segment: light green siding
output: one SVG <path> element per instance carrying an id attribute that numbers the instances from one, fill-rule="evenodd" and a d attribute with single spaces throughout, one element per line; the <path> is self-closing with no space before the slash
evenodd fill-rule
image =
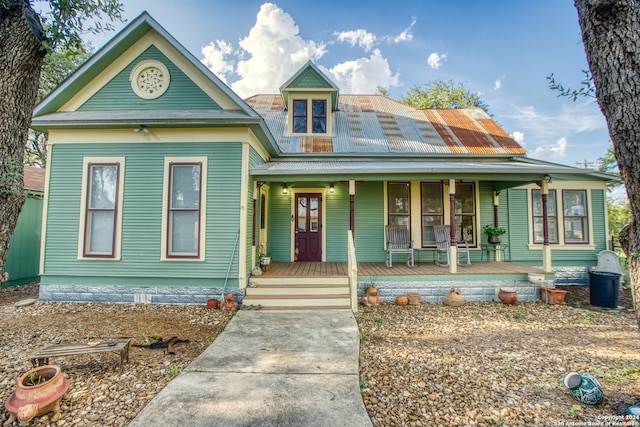
<path id="1" fill-rule="evenodd" d="M 25 203 L 20 214 L 16 228 L 10 242 L 10 245 L 5 266 L 5 270 L 9 275 L 9 281 L 4 285 L 7 286 L 19 285 L 39 281 L 38 271 L 39 267 L 40 245 L 43 201 L 41 195 L 29 195 L 26 199 Z"/>
<path id="2" fill-rule="evenodd" d="M 356 195 L 354 203 L 355 207 L 354 211 L 355 219 L 355 237 L 356 255 L 358 262 L 384 262 L 385 258 L 384 245 L 384 193 L 383 182 L 363 182 L 356 188 Z"/>
<path id="3" fill-rule="evenodd" d="M 533 250 L 529 249 L 530 236 L 532 232 L 530 226 L 531 214 L 528 210 L 528 200 L 531 191 L 524 189 L 512 189 L 507 192 L 509 203 L 509 250 L 512 261 L 524 264 L 542 266 L 542 251 L 538 249 Z M 606 227 L 605 218 L 606 204 L 604 190 L 591 190 L 592 205 L 590 207 L 593 220 L 593 241 L 596 249 L 584 249 L 575 244 L 576 249 L 555 249 L 558 245 L 550 244 L 552 255 L 552 265 L 556 267 L 577 266 L 590 266 L 596 264 L 596 254 L 606 249 Z M 557 196 L 561 198 L 561 190 Z"/>
<path id="4" fill-rule="evenodd" d="M 508 216 L 508 234 L 509 250 L 512 262 L 528 262 L 537 265 L 542 265 L 542 255 L 540 251 L 531 251 L 528 249 L 529 237 L 531 233 L 528 206 L 528 192 L 524 189 L 511 189 L 506 191 L 506 199 L 509 207 Z"/>
<path id="5" fill-rule="evenodd" d="M 167 58 L 154 46 L 150 46 L 146 51 L 141 54 L 78 109 L 82 111 L 96 111 L 129 109 L 130 110 L 188 110 L 207 109 L 220 110 L 220 106 L 207 95 L 174 64 Z M 160 61 L 168 68 L 170 75 L 170 82 L 169 87 L 163 95 L 155 99 L 142 99 L 133 92 L 129 79 L 132 70 L 140 61 L 153 59 Z"/>
<path id="6" fill-rule="evenodd" d="M 211 286 L 221 286 L 225 277 L 240 224 L 240 184 L 241 144 L 229 142 L 210 144 L 89 144 L 57 145 L 53 147 L 51 167 L 50 195 L 48 210 L 44 283 L 47 277 L 59 275 L 86 276 L 85 283 L 92 284 L 92 277 L 112 278 L 112 284 L 119 284 L 118 278 L 155 277 L 176 286 L 190 286 L 194 282 L 202 283 L 199 279 L 207 279 Z M 206 261 L 160 261 L 161 254 L 163 173 L 165 156 L 208 156 L 206 223 Z M 83 156 L 116 156 L 125 156 L 122 228 L 121 260 L 77 260 Z M 230 278 L 237 278 L 238 266 L 238 251 L 231 266 Z M 132 284 L 131 279 L 126 279 L 128 284 Z"/>
<path id="7" fill-rule="evenodd" d="M 268 236 L 267 249 L 271 254 L 273 262 L 290 262 L 291 245 L 290 243 L 291 235 L 291 194 L 285 195 L 282 194 L 282 183 L 270 183 L 269 202 L 270 209 L 268 231 Z"/>

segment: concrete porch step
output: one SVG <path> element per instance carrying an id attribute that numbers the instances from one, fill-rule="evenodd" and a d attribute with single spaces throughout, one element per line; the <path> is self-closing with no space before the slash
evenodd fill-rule
<path id="1" fill-rule="evenodd" d="M 248 287 L 245 294 L 249 296 L 270 295 L 317 295 L 348 294 L 349 292 L 348 286 L 342 285 L 262 285 L 262 284 L 255 287 Z"/>
<path id="2" fill-rule="evenodd" d="M 305 309 L 350 308 L 350 299 L 348 293 L 340 293 L 338 294 L 306 295 L 298 294 L 253 295 L 247 294 L 243 301 L 243 306 L 261 306 L 262 308 L 277 309 Z"/>

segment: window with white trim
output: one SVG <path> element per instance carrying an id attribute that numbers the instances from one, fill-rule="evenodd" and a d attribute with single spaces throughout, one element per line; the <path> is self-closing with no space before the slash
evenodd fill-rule
<path id="1" fill-rule="evenodd" d="M 455 200 L 454 198 L 455 208 L 455 225 L 456 229 L 455 233 L 457 242 L 466 241 L 472 246 L 476 246 L 476 201 L 475 184 L 470 182 L 463 182 L 461 183 L 456 183 Z"/>
<path id="2" fill-rule="evenodd" d="M 327 108 L 328 102 L 326 99 L 302 98 L 292 100 L 292 112 L 290 117 L 291 121 L 291 132 L 295 134 L 328 134 L 328 119 Z"/>
<path id="3" fill-rule="evenodd" d="M 165 176 L 163 228 L 163 259 L 204 260 L 204 210 L 206 195 L 206 158 L 174 158 L 165 160 Z"/>
<path id="4" fill-rule="evenodd" d="M 82 188 L 80 232 L 78 258 L 97 259 L 120 259 L 121 202 L 123 186 L 122 179 L 124 164 L 124 158 L 85 158 L 83 162 L 83 183 Z"/>
<path id="5" fill-rule="evenodd" d="M 410 202 L 410 182 L 388 182 L 388 225 L 406 225 L 409 230 L 410 228 L 410 217 L 411 213 Z"/>
<path id="6" fill-rule="evenodd" d="M 589 242 L 588 224 L 587 195 L 585 190 L 562 190 L 563 203 L 564 239 L 565 244 L 583 244 Z"/>
<path id="7" fill-rule="evenodd" d="M 421 182 L 421 200 L 422 222 L 422 247 L 436 247 L 434 226 L 444 224 L 443 184 L 440 182 Z"/>

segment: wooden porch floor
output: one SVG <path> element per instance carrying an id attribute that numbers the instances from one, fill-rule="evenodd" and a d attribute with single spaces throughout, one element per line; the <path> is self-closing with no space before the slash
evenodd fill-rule
<path id="1" fill-rule="evenodd" d="M 297 262 L 293 263 L 277 262 L 272 262 L 262 276 L 267 277 L 316 277 L 347 276 L 347 263 L 333 262 Z M 416 262 L 415 267 L 411 268 L 407 267 L 405 263 L 400 262 L 394 263 L 393 268 L 388 268 L 384 262 L 378 263 L 364 262 L 358 264 L 358 276 L 391 276 L 414 275 L 450 275 L 448 267 L 440 267 L 431 262 Z M 539 273 L 541 269 L 510 262 L 476 262 L 464 267 L 458 266 L 458 274 L 491 275 L 502 274 L 516 274 Z"/>

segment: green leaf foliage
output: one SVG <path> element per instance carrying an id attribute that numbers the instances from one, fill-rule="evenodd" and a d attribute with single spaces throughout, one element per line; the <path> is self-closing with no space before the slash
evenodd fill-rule
<path id="1" fill-rule="evenodd" d="M 439 79 L 429 83 L 424 87 L 415 84 L 405 95 L 400 97 L 400 101 L 413 107 L 419 109 L 430 109 L 434 108 L 445 109 L 453 109 L 480 108 L 488 113 L 488 105 L 482 101 L 478 93 L 469 91 L 463 83 L 454 83 L 451 79 L 447 82 Z"/>

